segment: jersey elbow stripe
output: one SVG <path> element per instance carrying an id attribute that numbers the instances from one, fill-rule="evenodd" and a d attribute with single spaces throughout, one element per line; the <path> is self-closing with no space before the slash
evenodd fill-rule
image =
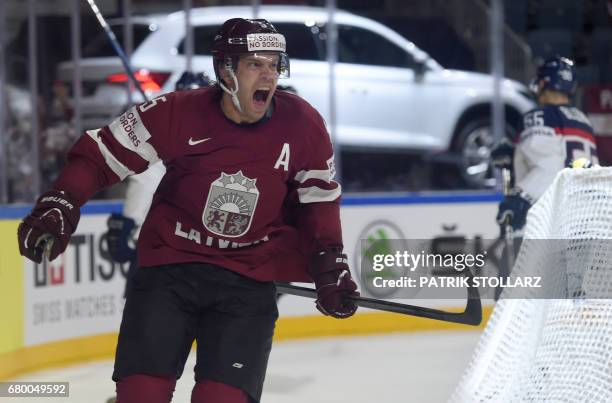
<path id="1" fill-rule="evenodd" d="M 305 188 L 301 188 L 297 189 L 299 200 L 299 202 L 303 204 L 323 202 L 329 202 L 334 201 L 340 197 L 341 193 L 341 187 L 339 184 L 333 189 L 323 189 L 316 186 L 309 187 Z"/>
<path id="2" fill-rule="evenodd" d="M 98 134 L 101 129 L 97 129 L 95 130 L 90 130 L 86 132 L 88 136 L 92 138 L 97 144 L 98 148 L 108 167 L 122 180 L 126 178 L 126 177 L 135 173 L 123 164 L 114 156 L 103 142 Z"/>
<path id="3" fill-rule="evenodd" d="M 158 154 L 151 144 L 146 141 L 152 137 L 146 127 L 145 127 L 136 107 L 132 107 L 117 119 L 112 122 L 108 127 L 114 138 L 121 146 L 132 151 L 149 162 L 149 165 L 153 164 L 160 160 Z"/>
<path id="4" fill-rule="evenodd" d="M 303 170 L 298 172 L 295 176 L 295 180 L 300 183 L 303 183 L 310 179 L 315 179 L 323 181 L 327 183 L 331 182 L 331 171 L 328 169 L 324 170 Z"/>

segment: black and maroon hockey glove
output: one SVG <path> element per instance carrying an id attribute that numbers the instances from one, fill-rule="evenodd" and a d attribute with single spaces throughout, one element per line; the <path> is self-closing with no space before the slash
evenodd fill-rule
<path id="1" fill-rule="evenodd" d="M 313 255 L 309 265 L 309 273 L 314 280 L 318 296 L 316 303 L 317 309 L 324 314 L 340 319 L 347 318 L 353 315 L 357 309 L 356 305 L 345 297 L 360 295 L 356 292 L 357 286 L 351 277 L 346 255 L 335 249 L 320 252 Z"/>
<path id="2" fill-rule="evenodd" d="M 37 263 L 41 263 L 44 254 L 51 262 L 66 249 L 70 238 L 77 226 L 80 216 L 79 208 L 64 191 L 51 190 L 42 194 L 37 201 L 30 214 L 24 218 L 18 229 L 18 238 L 20 254 Z"/>

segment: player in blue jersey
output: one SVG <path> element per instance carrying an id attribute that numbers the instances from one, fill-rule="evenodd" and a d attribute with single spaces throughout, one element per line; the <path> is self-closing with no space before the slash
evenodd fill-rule
<path id="1" fill-rule="evenodd" d="M 556 56 L 547 60 L 538 68 L 536 77 L 531 84 L 531 89 L 536 95 L 539 106 L 524 115 L 521 129 L 514 140 L 507 139 L 492 151 L 492 163 L 497 167 L 514 169 L 514 186 L 511 194 L 505 196 L 500 204 L 497 219 L 502 228 L 502 236 L 505 229 L 504 224 L 508 218 L 514 230 L 518 230 L 525 226 L 527 211 L 544 192 L 559 171 L 578 158 L 586 158 L 594 164 L 598 163 L 595 140 L 592 127 L 587 117 L 570 102 L 577 84 L 576 70 L 573 61 L 567 58 Z"/>

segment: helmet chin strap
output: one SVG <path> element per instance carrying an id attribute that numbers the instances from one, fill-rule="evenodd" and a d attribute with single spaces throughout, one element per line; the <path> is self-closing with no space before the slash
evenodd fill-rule
<path id="1" fill-rule="evenodd" d="M 237 94 L 239 89 L 238 81 L 236 77 L 232 68 L 228 66 L 225 68 L 234 82 L 235 86 L 234 90 L 232 90 L 223 84 L 224 83 L 220 80 L 219 84 L 223 91 L 227 92 L 231 96 L 232 102 L 239 112 L 243 113 Z"/>

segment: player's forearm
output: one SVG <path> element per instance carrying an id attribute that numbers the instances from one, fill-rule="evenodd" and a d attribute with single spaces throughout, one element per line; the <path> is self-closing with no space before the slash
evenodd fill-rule
<path id="1" fill-rule="evenodd" d="M 105 164 L 94 143 L 82 136 L 73 147 L 68 155 L 68 161 L 61 171 L 53 186 L 53 189 L 65 191 L 69 194 L 79 206 L 84 204 L 97 193 L 107 187 L 119 181 L 119 177 L 110 170 Z"/>
<path id="2" fill-rule="evenodd" d="M 563 168 L 555 169 L 540 167 L 536 167 L 530 171 L 522 178 L 516 181 L 516 187 L 520 189 L 523 196 L 532 204 L 540 198 L 553 181 L 558 172 Z"/>
<path id="3" fill-rule="evenodd" d="M 302 210 L 300 214 L 299 227 L 303 237 L 306 251 L 310 254 L 331 248 L 338 248 L 342 249 L 343 244 L 339 208 L 339 201 L 316 203 L 302 206 Z"/>
<path id="4" fill-rule="evenodd" d="M 516 180 L 516 187 L 518 187 L 531 198 L 530 203 L 534 203 L 545 191 L 547 187 L 551 184 L 558 172 L 564 168 L 566 155 L 565 143 L 562 137 L 558 136 L 541 136 L 533 135 L 519 145 L 518 151 L 519 155 L 515 155 L 515 166 L 517 175 Z"/>

